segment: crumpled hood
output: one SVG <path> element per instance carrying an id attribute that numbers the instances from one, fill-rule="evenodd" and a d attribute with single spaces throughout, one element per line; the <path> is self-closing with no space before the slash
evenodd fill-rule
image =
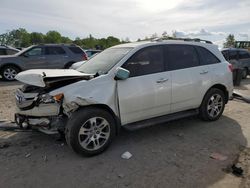
<path id="1" fill-rule="evenodd" d="M 30 69 L 32 70 L 23 71 L 16 75 L 15 79 L 26 84 L 27 84 L 40 87 L 45 87 L 46 85 L 46 80 L 48 80 L 51 82 L 53 82 L 53 80 L 65 80 L 73 78 L 88 77 L 94 76 L 92 74 L 88 74 L 82 73 L 78 71 L 71 69 Z"/>

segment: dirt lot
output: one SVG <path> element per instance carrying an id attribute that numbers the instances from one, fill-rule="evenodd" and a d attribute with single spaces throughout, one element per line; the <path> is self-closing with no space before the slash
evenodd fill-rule
<path id="1" fill-rule="evenodd" d="M 249 164 L 250 157 L 248 148 L 250 139 L 250 104 L 237 100 L 229 102 L 221 119 L 215 122 L 204 122 L 194 117 L 151 127 L 132 132 L 122 131 L 108 150 L 104 153 L 98 156 L 90 158 L 84 158 L 77 155 L 70 150 L 63 141 L 57 141 L 57 136 L 50 136 L 35 132 L 16 132 L 18 133 L 0 131 L 0 187 L 104 187 L 182 187 L 221 187 L 225 188 L 246 187 L 250 187 Z M 21 86 L 16 82 L 8 83 L 0 81 L 0 120 L 3 119 L 11 120 L 15 106 L 14 104 L 13 93 L 16 88 Z M 244 171 L 244 177 L 237 177 L 233 175 L 229 171 L 232 164 L 237 163 L 238 159 Z M 250 96 L 250 78 L 244 81 L 239 89 Z M 227 159 L 222 161 L 210 158 L 210 155 L 215 152 L 227 157 Z M 122 159 L 121 154 L 128 150 L 133 156 L 128 160 Z"/>

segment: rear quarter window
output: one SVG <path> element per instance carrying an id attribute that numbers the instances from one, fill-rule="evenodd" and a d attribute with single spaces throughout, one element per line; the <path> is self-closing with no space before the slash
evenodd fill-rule
<path id="1" fill-rule="evenodd" d="M 84 52 L 81 48 L 77 47 L 69 47 L 70 51 L 76 54 L 83 54 Z"/>
<path id="2" fill-rule="evenodd" d="M 200 64 L 203 65 L 208 65 L 213 64 L 220 63 L 220 61 L 213 53 L 206 49 L 202 47 L 198 46 L 196 46 L 197 51 L 199 55 L 200 60 Z"/>
<path id="3" fill-rule="evenodd" d="M 45 54 L 48 55 L 56 55 L 65 54 L 66 53 L 62 47 L 46 47 L 45 50 Z"/>

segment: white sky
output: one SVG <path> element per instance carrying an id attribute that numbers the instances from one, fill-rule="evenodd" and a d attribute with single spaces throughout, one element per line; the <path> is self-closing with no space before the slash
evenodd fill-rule
<path id="1" fill-rule="evenodd" d="M 178 32 L 178 37 L 196 37 L 211 40 L 221 45 L 226 36 L 230 33 L 235 34 L 237 40 L 250 40 L 250 0 L 154 0 L 150 1 L 146 0 L 0 0 L 0 33 L 21 27 L 25 28 L 30 32 L 36 31 L 45 33 L 49 30 L 56 30 L 72 39 L 76 37 L 85 37 L 91 34 L 96 38 L 106 37 L 112 35 L 121 39 L 129 38 L 131 40 L 136 40 L 156 33 L 160 36 L 165 30 L 170 35 L 174 29 Z"/>

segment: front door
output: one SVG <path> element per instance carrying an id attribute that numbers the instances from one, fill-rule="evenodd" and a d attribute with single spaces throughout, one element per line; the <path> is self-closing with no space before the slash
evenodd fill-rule
<path id="1" fill-rule="evenodd" d="M 170 113 L 171 95 L 171 78 L 170 74 L 166 70 L 164 64 L 164 55 L 163 46 L 150 46 L 142 49 L 135 53 L 122 67 L 130 71 L 130 75 L 129 79 L 117 81 L 117 85 L 119 102 L 119 106 L 122 125 L 163 115 Z"/>

